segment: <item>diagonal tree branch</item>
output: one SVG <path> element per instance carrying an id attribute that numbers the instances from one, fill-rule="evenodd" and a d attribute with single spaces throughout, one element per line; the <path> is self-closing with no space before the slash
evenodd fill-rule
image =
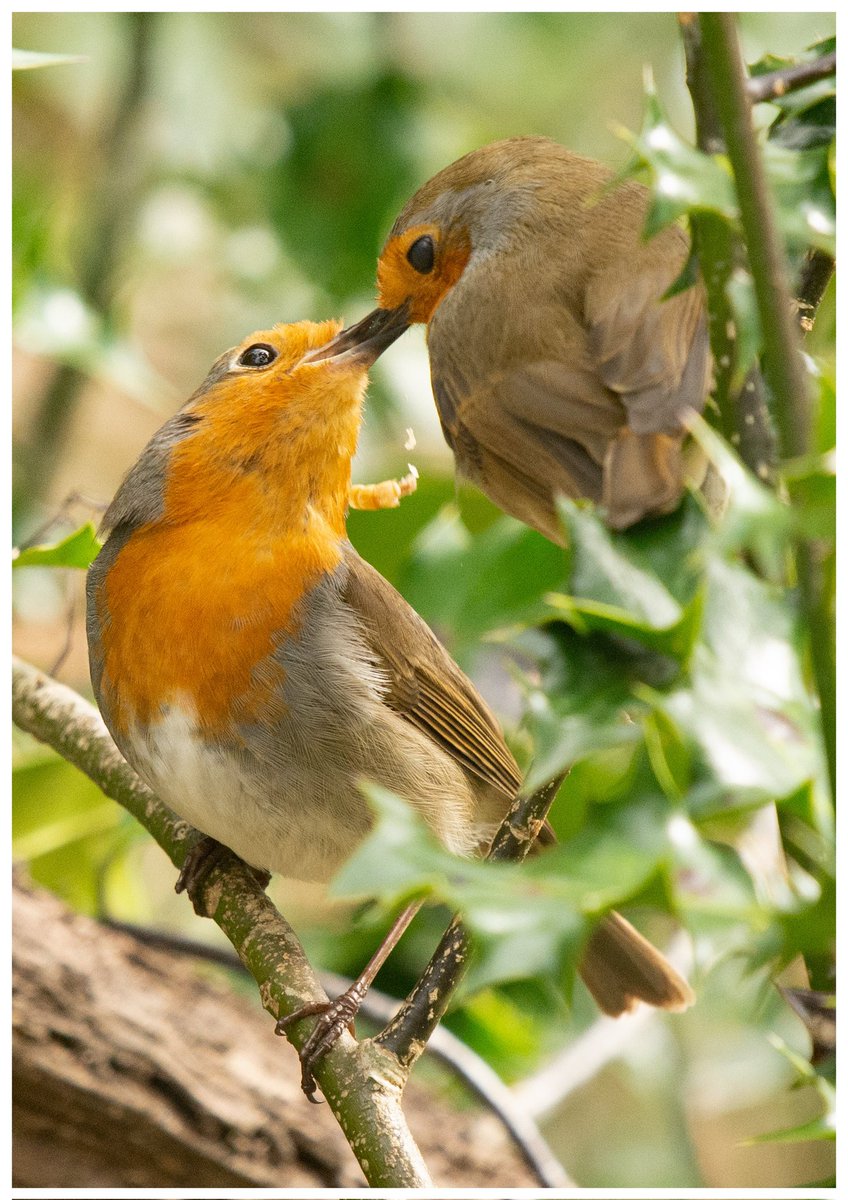
<path id="1" fill-rule="evenodd" d="M 394 1054 L 406 1070 L 410 1070 L 423 1051 L 430 1036 L 447 1009 L 451 998 L 466 970 L 470 949 L 470 938 L 456 915 L 441 940 L 421 978 L 394 1018 L 375 1040 Z M 519 795 L 498 830 L 487 857 L 493 861 L 521 861 L 526 857 L 543 825 L 548 811 L 567 772 L 564 772 L 529 796 Z"/>
<path id="2" fill-rule="evenodd" d="M 150 833 L 177 866 L 181 866 L 198 833 L 164 806 L 124 762 L 94 707 L 73 691 L 18 659 L 13 660 L 13 719 L 18 726 L 48 744 L 92 779 L 107 795 L 121 803 Z M 400 1103 L 406 1076 L 392 1055 L 371 1040 L 358 1044 L 346 1034 L 315 1070 L 323 1091 L 371 1186 L 431 1187 L 426 1166 L 406 1124 Z M 310 1002 L 326 999 L 295 934 L 259 886 L 249 868 L 235 856 L 210 871 L 203 896 L 207 912 L 226 935 L 258 985 L 264 1007 L 276 1019 Z M 309 1023 L 291 1036 L 298 1049 L 309 1033 Z"/>
<path id="3" fill-rule="evenodd" d="M 407 1126 L 399 1103 L 410 1071 L 428 1041 L 462 976 L 468 949 L 467 935 L 455 917 L 418 986 L 382 1035 L 359 1043 L 346 1034 L 314 1069 L 322 1090 L 372 1186 L 428 1187 L 428 1172 Z M 76 693 L 19 659 L 13 659 L 13 718 L 16 724 L 60 753 L 139 820 L 177 866 L 181 865 L 199 833 L 165 807 L 135 774 L 116 749 L 96 709 Z M 294 933 L 259 886 L 252 871 L 233 854 L 211 869 L 200 896 L 205 910 L 230 940 L 242 963 L 257 982 L 264 1007 L 276 1018 L 299 1009 L 303 1004 L 327 999 Z M 498 860 L 522 860 L 530 850 L 564 775 L 529 796 L 518 798 L 497 833 L 489 857 Z M 561 1186 L 571 1186 L 571 1181 L 549 1157 L 544 1169 Z M 299 1050 L 311 1030 L 308 1024 L 290 1037 Z"/>

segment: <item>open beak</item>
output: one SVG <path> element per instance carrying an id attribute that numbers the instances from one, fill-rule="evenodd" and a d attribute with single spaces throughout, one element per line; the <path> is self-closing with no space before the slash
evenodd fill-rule
<path id="1" fill-rule="evenodd" d="M 336 358 L 370 367 L 383 352 L 403 333 L 410 327 L 407 302 L 394 309 L 377 308 L 357 323 L 343 330 L 323 346 L 308 352 L 302 362 L 315 363 Z"/>

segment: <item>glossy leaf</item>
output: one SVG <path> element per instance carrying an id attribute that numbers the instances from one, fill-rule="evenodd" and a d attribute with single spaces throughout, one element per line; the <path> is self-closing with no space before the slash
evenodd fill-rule
<path id="1" fill-rule="evenodd" d="M 670 545 L 680 545 L 685 516 L 670 524 L 663 548 L 650 544 L 650 534 L 642 533 L 631 539 L 610 533 L 596 514 L 571 501 L 561 500 L 560 514 L 568 534 L 569 594 L 548 594 L 547 601 L 554 613 L 581 631 L 594 630 L 631 637 L 654 649 L 685 660 L 697 634 L 700 617 L 700 599 L 695 588 L 696 575 L 693 564 L 687 564 L 686 555 L 677 562 L 671 582 L 689 601 L 682 605 L 666 584 L 651 568 L 653 555 L 660 553 L 665 561 Z"/>
<path id="2" fill-rule="evenodd" d="M 422 530 L 413 547 L 411 557 L 398 582 L 408 601 L 446 638 L 453 653 L 461 656 L 464 648 L 477 645 L 482 637 L 494 630 L 526 625 L 547 615 L 542 597 L 546 589 L 560 584 L 566 575 L 563 550 L 514 520 L 504 517 L 475 537 L 470 534 L 455 505 L 448 505 Z"/>
<path id="3" fill-rule="evenodd" d="M 634 157 L 617 179 L 625 178 L 642 170 L 647 171 L 652 191 L 652 196 L 645 232 L 647 238 L 691 211 L 707 211 L 716 213 L 728 221 L 736 222 L 738 210 L 732 176 L 725 160 L 702 153 L 679 136 L 672 127 L 651 82 L 647 80 L 645 92 L 645 109 L 642 127 L 638 135 L 623 130 L 619 133 L 633 147 Z"/>
<path id="4" fill-rule="evenodd" d="M 84 525 L 57 543 L 32 546 L 14 553 L 12 564 L 14 568 L 29 566 L 42 566 L 87 569 L 95 559 L 101 547 L 101 542 L 97 536 L 95 525 L 87 521 Z"/>

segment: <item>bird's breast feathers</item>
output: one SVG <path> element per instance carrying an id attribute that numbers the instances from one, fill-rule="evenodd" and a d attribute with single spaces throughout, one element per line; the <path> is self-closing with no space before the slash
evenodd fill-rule
<path id="1" fill-rule="evenodd" d="M 360 617 L 343 598 L 348 569 L 343 559 L 334 571 L 323 574 L 296 603 L 284 605 L 285 621 L 274 618 L 270 578 L 254 581 L 252 596 L 224 588 L 229 603 L 214 605 L 213 570 L 182 592 L 169 589 L 168 636 L 156 637 L 157 619 L 165 621 L 165 610 L 156 606 L 156 571 L 137 581 L 135 592 L 108 588 L 100 600 L 103 673 L 98 694 L 104 716 L 121 750 L 143 778 L 174 811 L 254 864 L 295 877 L 323 879 L 332 874 L 371 825 L 370 811 L 358 787 L 362 779 L 373 779 L 415 803 L 447 847 L 466 854 L 479 844 L 474 788 L 455 758 L 384 702 L 388 684 L 385 666 L 363 637 Z M 277 588 L 288 597 L 283 561 Z"/>

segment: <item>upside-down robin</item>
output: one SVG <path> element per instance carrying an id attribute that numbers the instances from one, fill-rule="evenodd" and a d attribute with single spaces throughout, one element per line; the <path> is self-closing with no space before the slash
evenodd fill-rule
<path id="1" fill-rule="evenodd" d="M 555 509 L 555 496 L 586 497 L 603 505 L 609 525 L 618 530 L 676 507 L 684 487 L 684 414 L 702 410 L 709 386 L 710 353 L 702 288 L 699 283 L 664 299 L 686 264 L 689 247 L 684 231 L 672 225 L 646 241 L 643 235 L 649 198 L 647 188 L 634 181 L 610 188 L 611 171 L 544 138 L 519 136 L 471 152 L 435 175 L 409 200 L 392 227 L 378 263 L 379 309 L 342 336 L 352 345 L 358 332 L 426 323 L 433 392 L 443 430 L 461 472 L 503 509 L 556 541 L 563 540 Z"/>
<path id="2" fill-rule="evenodd" d="M 423 621 L 384 578 L 357 554 L 346 537 L 346 519 L 367 369 L 392 333 L 326 357 L 326 348 L 339 325 L 302 323 L 258 332 L 218 359 L 204 383 L 152 439 L 121 485 L 103 520 L 109 538 L 88 573 L 88 628 L 92 681 L 105 722 L 126 759 L 174 811 L 256 868 L 302 879 L 328 880 L 366 833 L 372 820 L 358 783 L 368 777 L 410 801 L 449 850 L 466 856 L 483 851 L 518 790 L 521 777 L 494 718 L 476 691 Z M 652 946 L 615 913 L 591 936 L 582 970 L 601 1008 L 618 1014 L 639 998 L 667 1008 L 685 1007 L 692 996 L 687 985 Z"/>

